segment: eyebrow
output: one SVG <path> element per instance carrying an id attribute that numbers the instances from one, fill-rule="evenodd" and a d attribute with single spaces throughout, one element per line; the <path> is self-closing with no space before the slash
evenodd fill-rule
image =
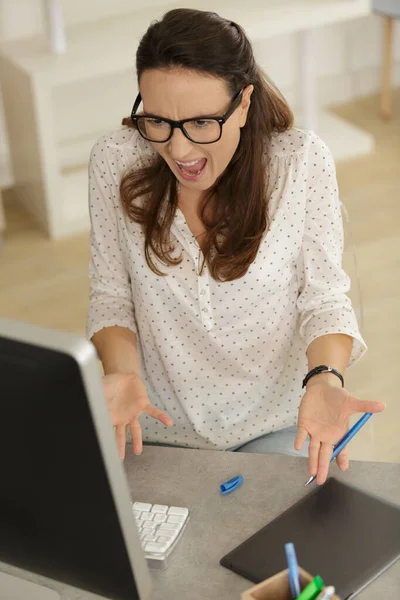
<path id="1" fill-rule="evenodd" d="M 199 120 L 206 117 L 216 117 L 221 116 L 221 112 L 215 112 L 213 113 L 205 113 L 191 117 L 188 117 L 188 119 L 195 120 Z M 148 112 L 144 110 L 142 114 L 145 116 L 152 115 L 159 117 L 161 120 L 168 119 L 167 117 L 163 117 L 160 115 L 155 114 L 157 113 Z M 185 120 L 187 119 L 183 119 L 181 120 Z"/>

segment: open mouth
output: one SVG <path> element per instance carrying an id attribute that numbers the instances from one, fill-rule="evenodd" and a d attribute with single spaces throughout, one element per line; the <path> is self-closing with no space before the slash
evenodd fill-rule
<path id="1" fill-rule="evenodd" d="M 198 180 L 203 174 L 205 170 L 207 162 L 207 159 L 203 158 L 188 164 L 183 165 L 178 163 L 179 162 L 174 161 L 180 173 L 185 180 L 192 180 L 190 181 Z"/>

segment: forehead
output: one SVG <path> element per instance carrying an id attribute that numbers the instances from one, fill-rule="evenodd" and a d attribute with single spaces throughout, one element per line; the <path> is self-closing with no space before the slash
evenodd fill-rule
<path id="1" fill-rule="evenodd" d="M 139 86 L 145 112 L 173 119 L 182 119 L 198 115 L 205 115 L 220 114 L 227 106 L 231 99 L 225 81 L 217 77 L 196 71 L 172 69 L 167 70 L 156 69 L 145 71 L 141 77 Z"/>

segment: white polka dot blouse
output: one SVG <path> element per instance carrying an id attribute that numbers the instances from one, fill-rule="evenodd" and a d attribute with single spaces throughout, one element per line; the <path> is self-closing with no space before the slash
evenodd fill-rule
<path id="1" fill-rule="evenodd" d="M 156 151 L 135 130 L 124 128 L 97 141 L 91 153 L 89 169 L 89 195 L 92 257 L 89 268 L 91 284 L 87 329 L 89 339 L 102 328 L 118 325 L 136 332 L 141 373 L 152 403 L 171 416 L 175 424 L 169 428 L 150 417 L 141 416 L 144 441 L 208 449 L 227 449 L 296 423 L 299 403 L 303 394 L 301 383 L 307 371 L 306 348 L 318 336 L 336 333 L 348 334 L 354 338 L 350 364 L 359 359 L 366 350 L 350 300 L 346 294 L 350 288 L 350 280 L 342 268 L 343 230 L 334 163 L 329 149 L 315 133 L 295 129 L 273 136 L 270 157 L 270 227 L 263 239 L 256 257 L 245 276 L 232 282 L 215 282 L 206 270 L 199 276 L 201 251 L 178 207 L 171 231 L 183 260 L 178 266 L 162 267 L 165 276 L 157 276 L 146 264 L 141 226 L 127 219 L 119 200 L 119 181 L 123 171 L 148 164 Z"/>

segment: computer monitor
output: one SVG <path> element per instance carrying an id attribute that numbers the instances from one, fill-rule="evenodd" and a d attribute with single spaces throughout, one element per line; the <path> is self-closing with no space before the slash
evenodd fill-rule
<path id="1" fill-rule="evenodd" d="M 120 461 L 102 388 L 99 365 L 94 347 L 90 342 L 78 336 L 47 330 L 18 322 L 0 320 L 0 561 L 115 600 L 144 600 L 150 596 L 150 578 L 134 519 L 126 478 Z"/>

